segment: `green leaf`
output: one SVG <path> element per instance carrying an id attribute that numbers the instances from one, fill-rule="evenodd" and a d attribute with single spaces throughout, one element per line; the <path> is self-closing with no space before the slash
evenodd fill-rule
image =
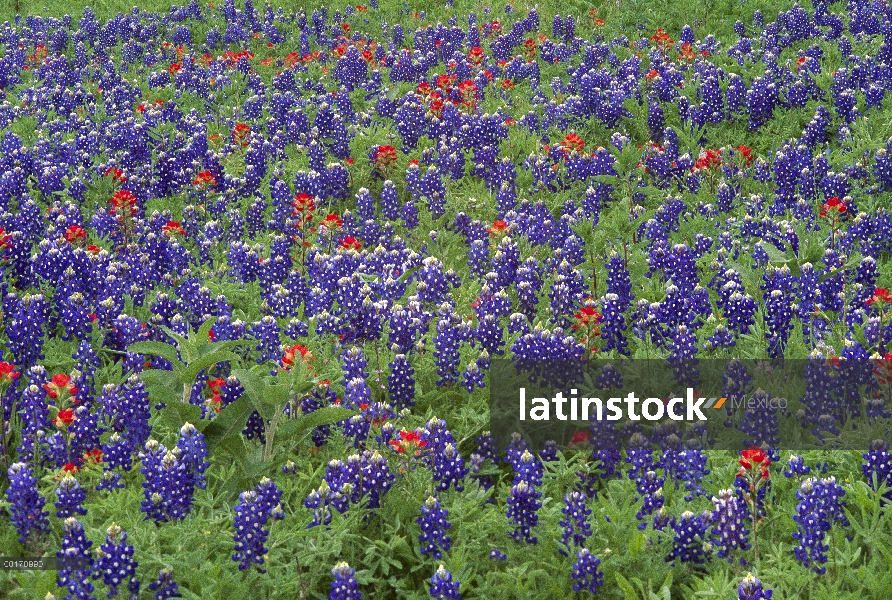
<path id="1" fill-rule="evenodd" d="M 618 176 L 610 175 L 596 175 L 589 178 L 601 183 L 609 184 L 614 185 L 618 185 L 621 181 Z"/>
<path id="2" fill-rule="evenodd" d="M 173 371 L 168 371 L 160 369 L 148 369 L 139 373 L 139 377 L 147 386 L 169 388 L 176 392 L 178 387 L 178 381 L 177 374 Z"/>
<path id="3" fill-rule="evenodd" d="M 189 384 L 193 383 L 200 371 L 221 362 L 232 361 L 238 361 L 241 357 L 226 350 L 220 349 L 205 355 L 201 356 L 190 362 L 180 375 L 180 379 L 182 383 Z"/>
<path id="4" fill-rule="evenodd" d="M 250 398 L 243 396 L 224 408 L 207 426 L 203 431 L 209 452 L 227 437 L 240 434 L 254 409 Z"/>
<path id="5" fill-rule="evenodd" d="M 261 412 L 266 418 L 271 419 L 279 409 L 285 405 L 290 400 L 290 393 L 289 386 L 281 384 L 276 385 L 266 385 L 264 391 L 261 401 L 261 406 L 263 410 Z"/>
<path id="6" fill-rule="evenodd" d="M 238 380 L 244 389 L 246 395 L 250 400 L 255 409 L 259 411 L 263 410 L 263 399 L 267 385 L 257 374 L 245 369 L 233 369 L 232 373 Z"/>
<path id="7" fill-rule="evenodd" d="M 297 418 L 280 423 L 277 429 L 276 434 L 279 439 L 290 438 L 299 438 L 316 427 L 336 423 L 348 419 L 356 414 L 354 411 L 339 407 L 327 407 L 315 411 Z"/>
<path id="8" fill-rule="evenodd" d="M 208 335 L 216 321 L 216 318 L 212 317 L 203 323 L 199 329 L 195 337 L 195 340 L 200 346 L 208 343 Z"/>
<path id="9" fill-rule="evenodd" d="M 203 356 L 220 350 L 229 350 L 240 347 L 247 346 L 244 340 L 231 340 L 229 341 L 220 341 L 202 345 L 199 349 L 199 356 Z"/>
<path id="10" fill-rule="evenodd" d="M 644 549 L 646 544 L 646 536 L 642 533 L 638 532 L 637 534 L 633 534 L 633 537 L 629 545 L 629 556 L 636 556 L 641 553 Z"/>
<path id="11" fill-rule="evenodd" d="M 639 600 L 638 594 L 632 585 L 624 576 L 617 572 L 615 575 L 618 586 L 623 593 L 626 600 Z"/>
<path id="12" fill-rule="evenodd" d="M 183 367 L 178 355 L 177 348 L 169 344 L 156 341 L 139 341 L 128 346 L 128 351 L 136 353 L 154 355 L 159 356 L 173 363 L 175 371 L 179 367 Z"/>
<path id="13" fill-rule="evenodd" d="M 178 345 L 178 349 L 183 360 L 188 363 L 195 359 L 198 354 L 198 349 L 196 345 L 186 338 L 166 326 L 161 326 L 161 329 L 176 341 Z"/>
<path id="14" fill-rule="evenodd" d="M 197 429 L 202 430 L 207 421 L 202 421 L 200 408 L 196 405 L 179 402 L 170 402 L 162 409 L 158 415 L 156 423 L 169 428 L 177 432 L 187 422 L 192 423 Z"/>

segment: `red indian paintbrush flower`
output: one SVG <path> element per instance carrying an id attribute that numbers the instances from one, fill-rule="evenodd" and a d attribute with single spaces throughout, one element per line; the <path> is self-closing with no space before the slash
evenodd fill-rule
<path id="1" fill-rule="evenodd" d="M 85 230 L 81 227 L 76 225 L 72 225 L 67 228 L 64 236 L 66 240 L 70 243 L 74 243 L 81 240 L 85 239 L 87 234 Z"/>
<path id="2" fill-rule="evenodd" d="M 54 423 L 61 429 L 68 426 L 72 424 L 74 420 L 74 411 L 71 409 L 61 409 L 58 413 Z"/>
<path id="3" fill-rule="evenodd" d="M 843 214 L 847 211 L 847 206 L 844 201 L 837 197 L 831 197 L 822 205 L 819 216 L 824 217 L 830 215 L 837 216 Z"/>
<path id="4" fill-rule="evenodd" d="M 186 233 L 182 226 L 180 222 L 176 221 L 168 221 L 162 228 L 163 235 L 167 236 L 175 234 L 185 235 Z"/>
<path id="5" fill-rule="evenodd" d="M 409 430 L 401 430 L 398 434 L 398 439 L 389 440 L 389 445 L 397 452 L 401 454 L 408 454 L 417 456 L 421 453 L 421 449 L 427 446 L 428 442 L 422 439 L 418 432 Z"/>
<path id="6" fill-rule="evenodd" d="M 755 447 L 741 451 L 741 459 L 738 461 L 741 466 L 738 476 L 744 476 L 749 472 L 758 470 L 759 474 L 762 479 L 768 479 L 769 475 L 769 468 L 771 462 L 767 454 L 760 448 Z"/>
<path id="7" fill-rule="evenodd" d="M 869 299 L 865 301 L 865 304 L 868 305 L 878 302 L 887 303 L 892 301 L 892 295 L 887 289 L 883 288 L 875 288 L 873 295 Z"/>
<path id="8" fill-rule="evenodd" d="M 192 184 L 203 188 L 207 187 L 211 187 L 216 184 L 216 180 L 214 175 L 209 171 L 203 171 L 198 173 L 194 180 L 193 179 Z"/>
<path id="9" fill-rule="evenodd" d="M 372 157 L 372 161 L 376 167 L 386 167 L 391 165 L 397 161 L 397 151 L 394 147 L 387 145 L 378 145 L 374 151 Z"/>
<path id="10" fill-rule="evenodd" d="M 15 371 L 15 365 L 11 363 L 4 362 L 0 362 L 0 383 L 7 383 L 20 376 L 20 372 Z"/>
<path id="11" fill-rule="evenodd" d="M 357 251 L 361 249 L 363 244 L 353 236 L 347 236 L 340 240 L 339 248 L 347 250 L 352 249 Z"/>
<path id="12" fill-rule="evenodd" d="M 295 196 L 295 198 L 292 204 L 294 209 L 294 214 L 313 212 L 316 208 L 313 197 L 303 191 Z"/>
<path id="13" fill-rule="evenodd" d="M 48 396 L 53 399 L 59 398 L 60 391 L 65 396 L 70 396 L 76 394 L 79 389 L 72 384 L 70 376 L 66 374 L 55 374 L 49 383 L 43 385 L 43 387 L 46 391 Z"/>
<path id="14" fill-rule="evenodd" d="M 582 152 L 585 147 L 585 142 L 575 133 L 569 133 L 561 143 L 561 147 L 566 151 L 571 151 Z"/>
<path id="15" fill-rule="evenodd" d="M 306 363 L 313 359 L 313 355 L 309 351 L 307 347 L 299 344 L 295 344 L 286 350 L 281 360 L 283 365 L 286 369 L 294 365 L 296 361 L 297 355 L 300 355 L 302 363 Z"/>

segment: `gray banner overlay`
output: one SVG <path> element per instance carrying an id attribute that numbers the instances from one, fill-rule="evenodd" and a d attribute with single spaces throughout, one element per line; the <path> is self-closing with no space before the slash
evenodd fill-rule
<path id="1" fill-rule="evenodd" d="M 588 446 L 598 449 L 621 449 L 634 437 L 634 444 L 649 443 L 655 448 L 682 446 L 693 449 L 739 450 L 755 446 L 773 450 L 837 449 L 866 451 L 874 439 L 890 440 L 892 425 L 892 360 L 815 358 L 776 361 L 707 359 L 682 361 L 637 359 L 576 361 L 527 361 L 493 360 L 490 383 L 490 429 L 502 449 L 516 432 L 535 448 L 541 449 L 547 440 L 556 442 L 559 447 Z"/>

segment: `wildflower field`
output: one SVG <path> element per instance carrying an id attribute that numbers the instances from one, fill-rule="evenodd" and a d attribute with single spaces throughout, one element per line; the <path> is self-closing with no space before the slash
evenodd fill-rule
<path id="1" fill-rule="evenodd" d="M 0 54 L 0 558 L 55 558 L 55 569 L 0 569 L 0 599 L 331 598 L 723 600 L 859 600 L 892 598 L 892 404 L 892 268 L 892 6 L 881 0 L 646 2 L 642 0 L 510 2 L 364 0 L 360 5 L 238 0 L 144 3 L 1 1 Z M 669 360 L 673 390 L 696 386 L 701 366 L 723 364 L 721 398 L 752 398 L 773 409 L 722 413 L 744 447 L 708 450 L 692 423 L 591 423 L 566 443 L 533 444 L 521 435 L 492 435 L 490 399 L 497 363 Z M 782 398 L 754 384 L 746 363 L 801 361 L 802 392 Z M 814 434 L 821 443 L 795 447 L 781 442 L 791 422 Z M 618 372 L 605 367 L 595 385 L 618 388 Z M 857 422 L 879 433 L 852 443 Z"/>

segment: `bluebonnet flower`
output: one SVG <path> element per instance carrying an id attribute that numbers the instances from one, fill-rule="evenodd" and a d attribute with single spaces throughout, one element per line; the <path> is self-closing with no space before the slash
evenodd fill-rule
<path id="1" fill-rule="evenodd" d="M 531 530 L 538 522 L 538 510 L 541 506 L 540 498 L 542 493 L 537 491 L 534 486 L 526 481 L 522 480 L 511 488 L 507 501 L 508 508 L 507 515 L 515 525 L 515 529 L 509 535 L 517 541 L 524 541 L 533 545 L 537 542 L 537 538 L 531 535 Z"/>
<path id="2" fill-rule="evenodd" d="M 98 559 L 95 564 L 94 578 L 101 576 L 105 584 L 109 589 L 108 598 L 117 597 L 118 587 L 126 583 L 131 598 L 139 598 L 140 583 L 135 577 L 137 562 L 133 560 L 134 547 L 127 543 L 127 534 L 117 524 L 113 523 L 108 529 L 105 543 L 101 545 L 97 553 Z"/>
<path id="3" fill-rule="evenodd" d="M 888 488 L 886 495 L 888 499 L 892 500 L 892 453 L 889 452 L 889 444 L 884 440 L 877 440 L 871 442 L 869 452 L 862 454 L 863 458 L 862 471 L 872 489 L 877 490 L 884 485 Z"/>
<path id="4" fill-rule="evenodd" d="M 177 598 L 182 597 L 178 590 L 178 584 L 173 580 L 171 571 L 167 569 L 160 569 L 157 580 L 149 585 L 149 589 L 154 593 L 154 600 L 166 600 L 170 598 Z"/>
<path id="5" fill-rule="evenodd" d="M 806 465 L 802 457 L 795 455 L 790 455 L 787 461 L 785 468 L 783 472 L 784 476 L 788 478 L 803 475 L 807 475 L 811 470 L 810 466 Z"/>
<path id="6" fill-rule="evenodd" d="M 92 544 L 86 537 L 83 525 L 75 517 L 68 517 L 63 524 L 63 537 L 60 551 L 56 553 L 57 558 L 71 563 L 61 565 L 66 568 L 60 569 L 57 581 L 57 586 L 67 588 L 69 595 L 65 598 L 76 598 L 80 600 L 96 600 L 92 594 L 94 587 L 90 581 L 93 576 L 92 568 L 94 564 L 91 551 L 89 549 Z M 69 568 L 75 566 L 75 562 L 84 569 Z"/>
<path id="7" fill-rule="evenodd" d="M 331 591 L 329 596 L 329 600 L 360 600 L 362 596 L 357 582 L 354 575 L 355 571 L 348 563 L 343 561 L 336 564 L 332 571 Z"/>
<path id="8" fill-rule="evenodd" d="M 368 497 L 368 508 L 376 508 L 380 506 L 380 499 L 391 487 L 395 477 L 390 469 L 386 458 L 377 451 L 364 450 L 361 458 L 362 480 L 362 493 Z"/>
<path id="9" fill-rule="evenodd" d="M 389 366 L 391 370 L 388 376 L 388 386 L 389 398 L 392 404 L 396 408 L 402 408 L 414 406 L 415 388 L 414 369 L 405 354 L 397 354 L 391 362 Z"/>
<path id="10" fill-rule="evenodd" d="M 692 562 L 696 564 L 703 564 L 708 557 L 708 544 L 706 539 L 708 520 L 689 511 L 685 511 L 674 525 L 675 535 L 673 541 L 673 547 L 670 553 L 666 558 L 666 562 L 678 559 L 682 562 Z"/>
<path id="11" fill-rule="evenodd" d="M 542 484 L 543 467 L 541 462 L 528 450 L 524 450 L 518 461 L 514 464 L 515 474 L 512 482 L 516 484 L 521 481 L 525 481 L 537 487 Z"/>
<path id="12" fill-rule="evenodd" d="M 849 524 L 843 512 L 841 497 L 846 492 L 836 483 L 834 477 L 819 480 L 811 477 L 802 482 L 796 496 L 799 501 L 794 519 L 798 525 L 797 531 L 793 533 L 793 539 L 799 542 L 794 548 L 795 557 L 806 567 L 811 567 L 815 572 L 822 574 L 827 570 L 823 565 L 827 560 L 826 552 L 830 547 L 824 543 L 826 534 L 835 522 L 839 522 L 844 526 Z"/>
<path id="13" fill-rule="evenodd" d="M 143 464 L 141 471 L 145 478 L 143 484 L 145 500 L 141 503 L 141 507 L 147 518 L 163 521 L 184 518 L 190 509 L 194 490 L 193 477 L 183 460 L 182 453 L 179 448 L 169 451 L 155 440 L 149 440 L 139 457 Z"/>
<path id="14" fill-rule="evenodd" d="M 56 492 L 57 500 L 55 503 L 57 517 L 64 518 L 70 517 L 76 514 L 84 515 L 88 512 L 81 506 L 86 498 L 86 492 L 82 489 L 77 480 L 71 473 L 66 473 L 59 482 Z"/>
<path id="15" fill-rule="evenodd" d="M 771 600 L 773 592 L 768 589 L 764 589 L 761 581 L 751 573 L 748 573 L 741 582 L 738 587 L 738 600 Z"/>
<path id="16" fill-rule="evenodd" d="M 712 513 L 711 520 L 713 525 L 712 533 L 715 544 L 718 548 L 717 556 L 731 560 L 730 552 L 736 549 L 746 550 L 750 547 L 748 539 L 749 530 L 745 526 L 745 520 L 748 516 L 748 512 L 740 499 L 732 489 L 724 489 L 711 499 L 716 508 Z"/>
<path id="17" fill-rule="evenodd" d="M 776 449 L 780 443 L 780 438 L 777 411 L 779 404 L 773 400 L 768 392 L 758 388 L 753 394 L 752 401 L 747 403 L 738 428 L 746 437 L 743 445 L 754 447 Z"/>
<path id="18" fill-rule="evenodd" d="M 461 600 L 461 595 L 459 592 L 460 583 L 452 580 L 452 574 L 441 564 L 430 580 L 430 597 L 436 600 Z"/>
<path id="19" fill-rule="evenodd" d="M 446 519 L 448 512 L 440 507 L 439 499 L 430 496 L 421 507 L 422 516 L 416 519 L 422 529 L 418 539 L 422 543 L 421 554 L 429 554 L 435 559 L 441 559 L 443 551 L 448 551 L 451 546 L 451 538 L 445 533 L 452 526 Z"/>
<path id="20" fill-rule="evenodd" d="M 438 482 L 436 490 L 445 491 L 454 486 L 457 492 L 464 490 L 463 481 L 469 470 L 464 464 L 464 460 L 455 447 L 455 439 L 446 427 L 446 422 L 434 416 L 426 425 L 422 438 L 427 444 L 429 450 L 428 457 L 432 468 L 434 481 Z"/>
<path id="21" fill-rule="evenodd" d="M 268 535 L 268 531 L 265 526 L 269 518 L 269 509 L 261 500 L 257 492 L 250 490 L 239 494 L 239 502 L 235 508 L 235 551 L 231 558 L 238 562 L 239 570 L 247 570 L 252 564 L 263 565 L 267 549 L 264 545 Z M 258 568 L 259 572 L 264 573 L 266 569 Z"/>
<path id="22" fill-rule="evenodd" d="M 564 529 L 562 536 L 562 543 L 569 549 L 576 547 L 584 547 L 587 539 L 592 533 L 588 518 L 592 511 L 586 505 L 586 497 L 582 492 L 573 491 L 565 496 L 565 505 L 561 512 L 566 516 L 559 522 Z M 562 554 L 566 552 L 561 550 Z"/>
<path id="23" fill-rule="evenodd" d="M 493 548 L 490 552 L 490 559 L 493 560 L 503 561 L 507 559 L 507 555 L 496 548 Z"/>
<path id="24" fill-rule="evenodd" d="M 193 481 L 192 485 L 196 488 L 201 489 L 205 489 L 206 485 L 204 472 L 209 465 L 207 458 L 208 452 L 204 437 L 191 423 L 185 423 L 181 428 L 177 448 L 181 451 L 184 463 L 188 471 L 191 473 Z"/>
<path id="25" fill-rule="evenodd" d="M 584 548 L 577 552 L 577 562 L 573 565 L 572 575 L 574 582 L 572 588 L 574 592 L 586 591 L 594 595 L 603 583 L 603 572 L 599 571 L 600 559 L 596 558 L 588 549 Z"/>
<path id="26" fill-rule="evenodd" d="M 50 527 L 47 517 L 49 513 L 43 510 L 45 499 L 37 492 L 37 478 L 33 476 L 30 468 L 24 463 L 19 462 L 10 466 L 8 470 L 9 486 L 6 491 L 6 495 L 11 505 L 10 509 L 11 517 L 19 535 L 19 543 L 24 544 L 30 535 L 39 535 L 49 531 Z"/>

